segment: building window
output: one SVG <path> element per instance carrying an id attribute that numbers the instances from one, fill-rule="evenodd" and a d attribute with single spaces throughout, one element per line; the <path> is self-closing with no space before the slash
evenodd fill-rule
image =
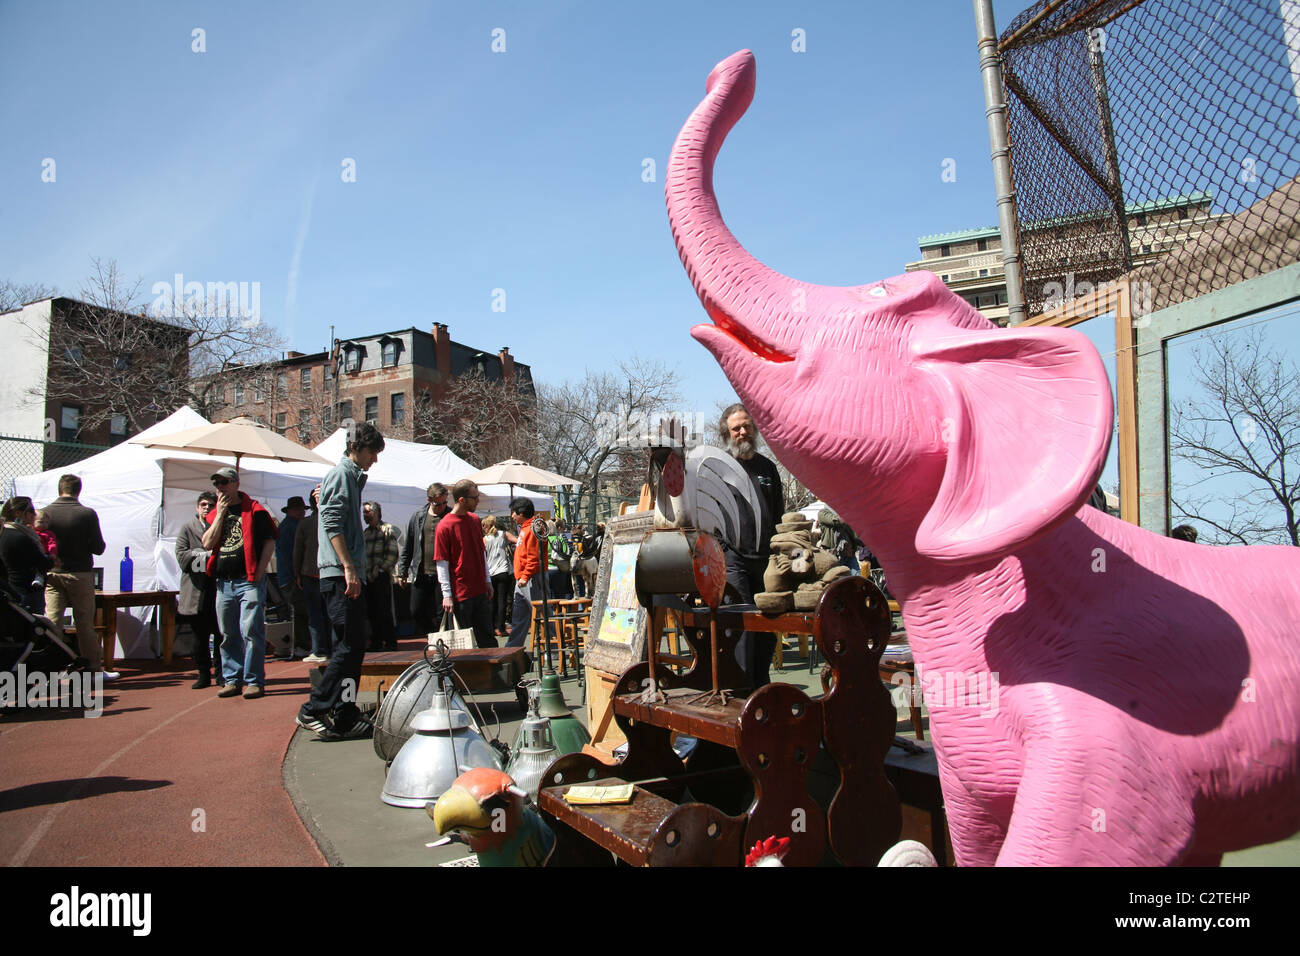
<path id="1" fill-rule="evenodd" d="M 127 420 L 125 414 L 113 414 L 110 418 L 110 434 L 114 436 L 125 436 L 127 433 Z"/>
<path id="2" fill-rule="evenodd" d="M 234 406 L 243 406 L 245 397 L 244 392 L 244 386 L 241 384 L 234 384 Z"/>
<path id="3" fill-rule="evenodd" d="M 262 385 L 260 382 L 254 385 L 253 394 L 253 400 L 254 404 L 262 404 L 265 400 L 264 390 Z"/>
<path id="4" fill-rule="evenodd" d="M 941 280 L 946 283 L 949 281 L 949 276 L 948 274 L 944 274 L 941 276 Z"/>
<path id="5" fill-rule="evenodd" d="M 397 366 L 398 345 L 397 341 L 393 340 L 388 340 L 382 344 L 382 363 L 384 367 Z"/>
<path id="6" fill-rule="evenodd" d="M 1147 223 L 1147 216 L 1145 212 L 1142 212 L 1137 214 L 1135 222 L 1139 226 L 1145 226 Z"/>
<path id="7" fill-rule="evenodd" d="M 307 444 L 310 440 L 310 421 L 308 413 L 304 412 L 300 414 L 298 428 L 298 439 L 301 444 Z"/>
<path id="8" fill-rule="evenodd" d="M 951 246 L 947 244 L 941 245 L 940 253 L 941 257 L 946 257 L 951 255 Z"/>
<path id="9" fill-rule="evenodd" d="M 391 396 L 391 424 L 394 425 L 404 424 L 405 418 L 405 398 L 404 393 L 396 393 Z"/>
<path id="10" fill-rule="evenodd" d="M 331 362 L 326 364 L 323 368 L 323 382 L 327 391 L 330 387 L 334 378 L 332 359 Z"/>
<path id="11" fill-rule="evenodd" d="M 307 367 L 300 370 L 301 393 L 305 394 L 310 393 L 311 387 L 311 368 Z"/>
<path id="12" fill-rule="evenodd" d="M 286 398 L 288 394 L 287 372 L 278 372 L 276 379 L 277 396 L 280 398 Z"/>
<path id="13" fill-rule="evenodd" d="M 1141 254 L 1150 254 L 1152 250 L 1152 246 L 1149 244 L 1143 244 L 1141 247 Z"/>
<path id="14" fill-rule="evenodd" d="M 1189 214 L 1188 209 L 1180 207 L 1177 211 L 1177 216 L 1178 220 L 1184 220 L 1188 218 Z"/>
<path id="15" fill-rule="evenodd" d="M 987 245 L 987 239 L 980 238 L 977 242 L 977 251 L 986 251 L 988 246 Z"/>
<path id="16" fill-rule="evenodd" d="M 60 441 L 70 442 L 77 441 L 80 422 L 80 416 L 82 411 L 80 407 L 63 405 L 60 411 Z"/>
<path id="17" fill-rule="evenodd" d="M 360 371 L 361 365 L 361 351 L 355 347 L 347 351 L 345 362 L 345 370 L 350 373 L 355 373 Z"/>
<path id="18" fill-rule="evenodd" d="M 64 356 L 67 361 L 75 365 L 80 365 L 83 355 L 82 351 L 79 347 L 71 346 L 64 349 Z"/>
<path id="19" fill-rule="evenodd" d="M 352 419 L 352 400 L 346 400 L 339 403 L 339 409 L 340 421 L 348 420 Z"/>
<path id="20" fill-rule="evenodd" d="M 287 426 L 287 413 L 280 412 L 282 413 L 276 413 L 275 420 L 276 424 L 275 425 L 276 431 L 282 435 L 285 433 Z"/>
<path id="21" fill-rule="evenodd" d="M 130 367 L 130 355 L 118 355 L 113 358 L 113 369 L 117 372 L 124 372 Z"/>
<path id="22" fill-rule="evenodd" d="M 979 277 L 988 277 L 988 268 L 984 268 L 979 270 Z"/>
<path id="23" fill-rule="evenodd" d="M 333 407 L 327 404 L 322 410 L 322 423 L 324 431 L 327 435 L 332 431 L 333 421 Z"/>
<path id="24" fill-rule="evenodd" d="M 378 396 L 365 398 L 365 421 L 372 424 L 377 424 L 378 416 Z"/>

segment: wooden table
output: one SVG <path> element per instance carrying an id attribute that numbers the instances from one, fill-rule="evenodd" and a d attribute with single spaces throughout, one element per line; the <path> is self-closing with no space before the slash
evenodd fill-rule
<path id="1" fill-rule="evenodd" d="M 507 681 L 516 684 L 524 672 L 524 647 L 496 647 L 449 650 L 449 656 L 456 672 L 473 693 L 493 691 L 493 673 L 498 666 L 506 666 L 508 670 Z M 377 691 L 381 684 L 390 688 L 399 676 L 414 663 L 424 659 L 423 648 L 406 650 L 367 653 L 363 659 L 358 692 Z M 317 666 L 323 670 L 326 664 L 322 663 Z"/>
<path id="2" fill-rule="evenodd" d="M 106 670 L 112 670 L 117 630 L 117 611 L 123 608 L 157 606 L 160 610 L 160 628 L 163 662 L 168 665 L 172 661 L 176 619 L 176 601 L 178 592 L 165 590 L 129 592 L 97 590 L 95 594 L 95 629 L 102 636 L 103 650 L 103 665 Z"/>

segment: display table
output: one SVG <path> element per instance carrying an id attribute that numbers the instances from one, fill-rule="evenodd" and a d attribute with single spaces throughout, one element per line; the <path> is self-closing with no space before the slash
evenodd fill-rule
<path id="1" fill-rule="evenodd" d="M 171 664 L 175 632 L 177 591 L 95 591 L 95 628 L 103 643 L 103 665 L 105 670 L 112 670 L 117 630 L 117 611 L 124 608 L 156 606 L 160 609 L 159 627 L 161 638 L 163 664 Z"/>
<path id="2" fill-rule="evenodd" d="M 500 688 L 493 687 L 493 675 L 496 668 L 504 666 L 507 672 L 505 678 L 509 686 L 521 680 L 525 666 L 525 650 L 521 647 L 498 647 L 451 650 L 447 652 L 456 672 L 472 692 L 487 692 Z M 424 659 L 423 648 L 406 650 L 366 653 L 362 663 L 359 692 L 378 691 L 381 685 L 390 688 L 399 676 L 414 663 Z M 321 663 L 316 666 L 322 670 L 328 665 Z"/>

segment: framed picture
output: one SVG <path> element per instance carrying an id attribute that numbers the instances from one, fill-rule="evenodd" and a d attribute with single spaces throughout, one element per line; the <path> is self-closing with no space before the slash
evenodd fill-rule
<path id="1" fill-rule="evenodd" d="M 634 512 L 612 518 L 607 522 L 606 535 L 602 548 L 596 590 L 593 600 L 588 644 L 587 661 L 590 666 L 605 673 L 621 675 L 625 670 L 644 658 L 647 635 L 647 613 L 637 599 L 635 584 L 636 559 L 643 539 L 653 528 L 653 512 Z"/>

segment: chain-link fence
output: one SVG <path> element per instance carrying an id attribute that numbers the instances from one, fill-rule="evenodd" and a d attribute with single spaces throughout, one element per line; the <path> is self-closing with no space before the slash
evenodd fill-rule
<path id="1" fill-rule="evenodd" d="M 0 491 L 6 499 L 14 494 L 13 478 L 70 466 L 105 449 L 109 446 L 65 442 L 51 442 L 35 438 L 0 434 Z"/>
<path id="2" fill-rule="evenodd" d="M 1026 300 L 1031 316 L 1101 283 L 1127 275 L 1133 281 L 1135 314 L 1157 310 L 1300 260 L 1300 3 L 1295 0 L 1044 0 L 1016 17 L 1000 38 Z"/>

